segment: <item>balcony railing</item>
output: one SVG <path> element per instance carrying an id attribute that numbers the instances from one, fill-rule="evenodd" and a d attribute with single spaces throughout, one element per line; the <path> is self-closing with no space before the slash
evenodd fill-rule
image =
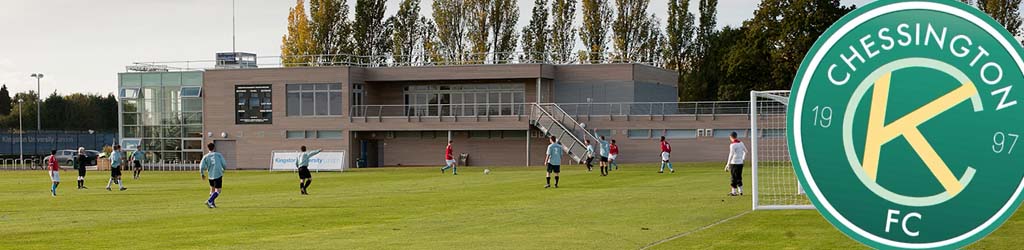
<path id="1" fill-rule="evenodd" d="M 608 117 L 692 117 L 696 118 L 705 117 L 716 118 L 720 116 L 742 116 L 749 117 L 749 102 L 741 101 L 717 101 L 713 102 L 636 102 L 614 103 L 557 103 L 564 112 L 579 120 L 581 118 Z M 404 118 L 408 119 L 417 118 L 442 117 L 520 117 L 524 115 L 528 115 L 531 110 L 525 108 L 534 103 L 505 103 L 501 104 L 427 104 L 405 105 L 355 105 L 351 107 L 351 116 L 353 120 L 358 119 L 364 120 L 373 119 L 382 120 L 386 118 Z"/>
<path id="2" fill-rule="evenodd" d="M 405 118 L 454 117 L 521 117 L 528 114 L 528 110 L 525 109 L 529 103 L 486 103 L 484 104 L 424 104 L 402 105 L 353 105 L 351 108 L 351 117 L 364 119 L 373 118 L 380 120 L 384 118 Z"/>
<path id="3" fill-rule="evenodd" d="M 539 63 L 554 64 L 588 64 L 633 63 L 660 67 L 665 63 L 657 59 L 653 61 L 642 58 L 628 58 L 614 52 L 592 53 L 573 53 L 567 57 L 550 52 L 528 52 L 522 51 L 504 52 L 468 53 L 443 53 L 433 54 L 420 51 L 407 55 L 392 53 L 377 55 L 330 54 L 316 55 L 272 56 L 255 56 L 257 68 L 301 67 L 349 66 L 372 67 L 434 66 L 463 65 L 502 64 L 535 64 Z M 134 62 L 131 68 L 136 69 L 155 69 L 167 71 L 187 71 L 213 69 L 219 64 L 227 61 L 209 60 L 185 60 L 181 61 L 164 61 Z"/>

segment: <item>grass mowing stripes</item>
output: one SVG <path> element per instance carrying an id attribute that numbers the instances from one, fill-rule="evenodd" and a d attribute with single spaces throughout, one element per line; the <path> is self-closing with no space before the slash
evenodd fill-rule
<path id="1" fill-rule="evenodd" d="M 692 231 L 750 210 L 750 197 L 727 197 L 728 174 L 722 171 L 722 163 L 695 164 L 676 164 L 676 174 L 657 174 L 657 164 L 626 165 L 606 178 L 577 166 L 564 167 L 560 189 L 544 189 L 543 167 L 491 167 L 492 174 L 483 176 L 481 167 L 463 167 L 458 176 L 442 175 L 437 168 L 400 168 L 356 169 L 342 173 L 315 173 L 309 196 L 299 196 L 297 176 L 292 172 L 228 171 L 218 209 L 208 209 L 202 204 L 208 196 L 208 183 L 193 172 L 144 172 L 142 180 L 125 180 L 128 191 L 104 191 L 106 172 L 90 171 L 87 180 L 88 190 L 75 190 L 74 172 L 62 172 L 64 179 L 56 197 L 50 197 L 48 179 L 44 171 L 0 171 L 0 249 L 90 249 L 107 248 L 148 249 L 582 249 L 635 249 L 684 232 Z M 655 249 L 700 248 L 823 248 L 859 246 L 831 227 L 814 211 L 758 211 L 656 246 Z M 1020 233 L 1021 224 L 1015 216 L 1002 229 L 978 245 L 1005 249 L 1020 240 L 1005 232 Z M 1001 240 L 993 245 L 984 245 L 993 239 Z"/>

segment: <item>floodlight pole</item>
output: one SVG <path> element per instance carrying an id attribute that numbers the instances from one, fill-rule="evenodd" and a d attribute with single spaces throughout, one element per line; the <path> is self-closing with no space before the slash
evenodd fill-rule
<path id="1" fill-rule="evenodd" d="M 41 97 L 42 99 L 40 85 L 41 79 L 45 76 L 41 73 L 33 73 L 30 77 L 36 78 L 37 82 L 37 112 L 36 116 L 37 120 L 37 131 L 41 131 Z"/>
<path id="2" fill-rule="evenodd" d="M 21 164 L 24 164 L 23 149 L 23 136 L 24 132 L 22 122 L 22 104 L 24 100 L 19 98 L 18 102 L 19 106 L 19 159 L 21 162 Z"/>

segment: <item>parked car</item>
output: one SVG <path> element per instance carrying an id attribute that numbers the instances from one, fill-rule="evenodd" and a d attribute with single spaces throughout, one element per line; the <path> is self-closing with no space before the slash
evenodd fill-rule
<path id="1" fill-rule="evenodd" d="M 67 169 L 74 169 L 74 157 L 78 155 L 77 150 L 58 150 L 55 155 L 57 160 L 62 168 Z M 100 152 L 93 150 L 86 150 L 86 155 L 91 157 L 96 157 L 100 155 Z M 91 166 L 97 165 L 95 159 L 86 165 Z M 53 157 L 49 155 L 45 157 L 43 162 L 49 162 L 50 157 Z"/>

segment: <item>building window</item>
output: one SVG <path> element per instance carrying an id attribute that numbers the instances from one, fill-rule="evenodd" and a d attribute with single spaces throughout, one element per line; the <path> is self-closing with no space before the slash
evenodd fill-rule
<path id="1" fill-rule="evenodd" d="M 627 137 L 631 139 L 649 139 L 651 136 L 651 130 L 647 129 L 629 129 L 627 132 Z"/>
<path id="2" fill-rule="evenodd" d="M 312 139 L 317 137 L 317 135 L 316 131 L 310 130 L 299 130 L 295 131 L 289 130 L 290 131 L 286 131 L 286 138 L 289 139 Z"/>
<path id="3" fill-rule="evenodd" d="M 405 114 L 411 116 L 472 116 L 485 115 L 498 116 L 521 115 L 525 113 L 525 86 L 521 84 L 452 84 L 448 85 L 409 85 L 404 88 L 404 102 L 406 106 Z"/>
<path id="4" fill-rule="evenodd" d="M 139 88 L 122 88 L 120 92 L 120 98 L 125 99 L 137 99 L 140 91 Z"/>
<path id="5" fill-rule="evenodd" d="M 287 87 L 286 103 L 288 116 L 308 116 L 312 117 L 323 116 L 341 116 L 343 103 L 342 96 L 341 84 L 289 84 Z"/>
<path id="6" fill-rule="evenodd" d="M 665 137 L 668 139 L 693 139 L 697 137 L 697 134 L 695 129 L 670 129 L 665 131 Z"/>
<path id="7" fill-rule="evenodd" d="M 235 87 L 236 115 L 236 124 L 272 124 L 272 90 L 271 85 L 239 85 Z"/>
<path id="8" fill-rule="evenodd" d="M 342 131 L 338 130 L 320 130 L 316 132 L 318 133 L 316 138 L 321 139 L 342 139 L 343 133 Z"/>
<path id="9" fill-rule="evenodd" d="M 182 87 L 180 91 L 180 97 L 201 97 L 201 91 L 202 87 Z"/>

